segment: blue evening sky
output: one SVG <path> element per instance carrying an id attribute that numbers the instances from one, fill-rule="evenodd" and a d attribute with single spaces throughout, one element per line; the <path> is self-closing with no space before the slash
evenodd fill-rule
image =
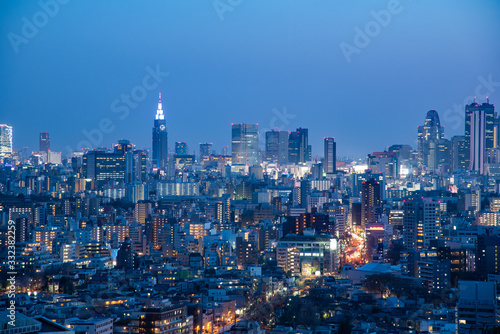
<path id="1" fill-rule="evenodd" d="M 463 105 L 475 94 L 481 102 L 488 94 L 492 103 L 500 103 L 500 2 L 495 0 L 475 1 L 453 0 L 399 1 L 261 0 L 180 1 L 176 0 L 127 1 L 66 0 L 54 7 L 55 0 L 27 1 L 10 1 L 0 2 L 0 122 L 14 126 L 14 148 L 26 146 L 37 151 L 39 131 L 50 132 L 52 150 L 66 152 L 85 144 L 88 134 L 91 138 L 91 146 L 109 146 L 121 138 L 129 139 L 140 148 L 151 146 L 151 132 L 159 91 L 162 92 L 171 150 L 175 141 L 186 141 L 197 153 L 199 142 L 213 142 L 218 153 L 224 145 L 230 145 L 231 123 L 258 123 L 261 130 L 277 127 L 286 131 L 301 127 L 308 128 L 314 156 L 323 152 L 323 136 L 335 136 L 339 156 L 364 156 L 372 151 L 380 151 L 393 144 L 416 144 L 417 126 L 422 124 L 428 109 L 438 110 L 447 137 L 463 133 Z M 128 107 L 121 99 L 133 92 L 138 101 L 131 99 Z M 157 71 L 156 80 L 147 73 Z"/>

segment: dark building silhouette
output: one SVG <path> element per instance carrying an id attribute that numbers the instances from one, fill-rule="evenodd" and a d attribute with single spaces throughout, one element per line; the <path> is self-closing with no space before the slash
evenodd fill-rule
<path id="1" fill-rule="evenodd" d="M 311 147 L 308 143 L 308 129 L 298 128 L 295 132 L 291 132 L 289 135 L 288 145 L 289 143 L 288 158 L 289 162 L 296 164 L 300 163 L 304 163 L 311 160 Z"/>
<path id="2" fill-rule="evenodd" d="M 336 144 L 333 137 L 327 137 L 325 138 L 324 139 L 324 158 L 323 165 L 324 171 L 327 175 L 336 173 Z"/>
<path id="3" fill-rule="evenodd" d="M 452 151 L 452 161 L 452 170 L 461 169 L 468 169 L 468 163 L 467 165 L 468 157 L 469 153 L 466 148 L 466 136 L 454 136 L 451 141 Z"/>
<path id="4" fill-rule="evenodd" d="M 476 276 L 478 280 L 486 280 L 489 274 L 500 274 L 500 236 L 478 235 L 477 239 L 476 250 Z"/>
<path id="5" fill-rule="evenodd" d="M 212 156 L 212 148 L 213 144 L 211 143 L 200 143 L 200 152 L 199 157 L 200 155 L 200 161 L 207 160 Z"/>
<path id="6" fill-rule="evenodd" d="M 132 249 L 132 248 L 129 237 L 126 237 L 125 240 L 120 247 L 117 254 L 117 263 L 116 267 L 117 269 L 121 269 L 130 270 L 135 268 L 135 255 Z"/>
<path id="7" fill-rule="evenodd" d="M 50 137 L 48 132 L 42 132 L 40 133 L 39 144 L 39 151 L 46 152 L 48 152 L 50 149 Z"/>
<path id="8" fill-rule="evenodd" d="M 283 237 L 290 233 L 295 234 L 303 234 L 304 229 L 315 229 L 317 234 L 329 234 L 330 223 L 329 220 L 329 215 L 325 214 L 313 213 L 305 213 L 298 216 L 287 216 L 286 220 L 283 227 Z"/>
<path id="9" fill-rule="evenodd" d="M 255 242 L 248 241 L 241 237 L 236 237 L 236 247 L 237 263 L 240 268 L 243 268 L 249 266 L 253 266 L 257 265 L 258 261 L 258 248 Z"/>
<path id="10" fill-rule="evenodd" d="M 359 202 L 355 202 L 351 204 L 351 214 L 352 224 L 355 225 L 361 225 L 362 217 L 361 213 L 362 211 L 362 204 Z"/>
<path id="11" fill-rule="evenodd" d="M 376 220 L 377 215 L 376 210 L 381 206 L 381 188 L 379 183 L 372 178 L 362 183 L 361 210 L 361 221 L 362 227 L 369 223 L 377 221 Z"/>

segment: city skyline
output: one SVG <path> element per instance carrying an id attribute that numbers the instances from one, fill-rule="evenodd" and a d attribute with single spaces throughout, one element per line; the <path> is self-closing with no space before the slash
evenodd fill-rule
<path id="1" fill-rule="evenodd" d="M 110 0 L 106 1 L 37 0 L 0 2 L 0 171 L 0 334 L 340 334 L 379 333 L 463 334 L 500 332 L 500 114 L 493 104 L 500 99 L 500 0 L 466 0 L 274 1 L 213 0 L 203 2 Z"/>
<path id="2" fill-rule="evenodd" d="M 169 132 L 170 142 L 187 142 L 193 149 L 199 142 L 211 142 L 216 150 L 229 143 L 230 135 L 225 129 L 232 123 L 258 123 L 262 129 L 294 130 L 299 127 L 308 128 L 311 133 L 312 156 L 321 155 L 323 136 L 334 136 L 339 143 L 338 156 L 363 157 L 367 152 L 380 151 L 392 144 L 408 144 L 415 148 L 414 129 L 428 110 L 437 110 L 448 137 L 461 133 L 463 126 L 463 106 L 477 96 L 478 101 L 497 100 L 500 81 L 498 45 L 493 42 L 500 23 L 494 18 L 500 9 L 498 3 L 491 1 L 471 4 L 464 2 L 400 2 L 390 19 L 362 48 L 357 32 L 373 25 L 388 8 L 387 2 L 382 1 L 356 5 L 319 3 L 315 7 L 283 2 L 261 7 L 244 3 L 221 15 L 210 2 L 194 9 L 182 3 L 166 4 L 155 2 L 148 6 L 132 5 L 108 20 L 78 3 L 61 4 L 57 13 L 30 38 L 23 36 L 23 17 L 32 22 L 33 15 L 44 9 L 37 4 L 3 4 L 1 55 L 5 65 L 0 71 L 3 89 L 0 93 L 1 122 L 14 126 L 15 146 L 36 148 L 38 132 L 51 132 L 53 150 L 66 152 L 67 145 L 76 149 L 78 143 L 86 138 L 83 132 L 98 129 L 102 119 L 109 119 L 112 130 L 104 135 L 97 146 L 109 146 L 122 138 L 128 138 L 139 147 L 150 147 L 150 116 L 154 112 L 158 92 L 162 90 L 168 122 L 173 125 Z M 78 27 L 87 27 L 86 17 L 95 18 L 89 32 L 110 31 L 91 42 Z M 484 50 L 476 54 L 463 52 L 472 42 Z M 482 18 L 481 24 L 470 27 L 465 22 L 473 16 Z M 252 43 L 264 46 L 263 51 L 251 48 L 256 57 L 248 57 Z M 127 105 L 121 94 L 138 96 Z M 136 12 L 145 13 L 148 19 L 131 19 Z M 123 28 L 130 41 L 116 38 Z M 334 12 L 345 13 L 334 22 L 330 18 Z M 439 26 L 450 27 L 441 34 L 433 34 Z M 128 50 L 123 58 L 110 49 Z M 360 131 L 348 131 L 348 124 L 357 124 Z M 346 54 L 346 45 L 355 47 L 357 52 Z M 54 119 L 64 119 L 69 126 L 60 126 Z M 64 41 L 64 46 L 52 43 L 52 39 Z M 13 35 L 26 39 L 16 44 Z M 315 14 L 317 24 L 306 21 Z M 186 129 L 192 129 L 190 138 L 185 137 Z M 112 11 L 115 2 L 103 7 Z M 209 124 L 214 131 L 202 131 Z M 123 25 L 124 20 L 131 21 L 130 26 Z M 321 43 L 311 43 L 311 36 Z M 102 61 L 94 61 L 98 53 Z M 86 59 L 95 65 L 89 68 Z M 114 24 L 118 30 L 107 28 Z"/>
<path id="3" fill-rule="evenodd" d="M 243 164 L 252 165 L 259 162 L 272 161 L 283 163 L 292 163 L 319 162 L 326 158 L 327 152 L 326 147 L 328 140 L 334 141 L 334 137 L 324 137 L 324 155 L 311 156 L 312 148 L 308 143 L 309 139 L 308 129 L 299 127 L 295 131 L 271 129 L 259 130 L 259 125 L 246 123 L 232 124 L 232 153 L 226 152 L 229 145 L 225 145 L 218 150 L 213 147 L 213 143 L 199 143 L 198 150 L 194 148 L 189 152 L 190 146 L 185 142 L 176 141 L 172 146 L 168 148 L 168 123 L 162 105 L 160 91 L 158 99 L 152 135 L 152 145 L 148 147 L 139 147 L 126 138 L 118 139 L 109 146 L 102 146 L 92 145 L 93 133 L 99 133 L 100 129 L 93 129 L 88 138 L 79 143 L 80 150 L 70 150 L 59 152 L 50 150 L 49 132 L 39 132 L 39 153 L 44 152 L 48 155 L 56 153 L 58 158 L 71 156 L 76 152 L 85 152 L 104 149 L 110 151 L 125 140 L 136 149 L 149 151 L 151 162 L 154 167 L 158 167 L 157 160 L 161 160 L 161 169 L 166 168 L 168 156 L 185 155 L 201 161 L 213 154 L 240 156 L 232 163 L 241 164 L 241 159 L 251 152 L 254 156 L 251 161 Z M 494 104 L 490 104 L 489 97 L 484 103 L 480 103 L 475 96 L 473 103 L 465 105 L 465 128 L 463 132 L 452 136 L 445 136 L 444 128 L 441 124 L 439 114 L 436 110 L 428 110 L 423 126 L 418 126 L 416 145 L 397 144 L 387 145 L 385 149 L 366 153 L 365 156 L 337 156 L 334 142 L 333 156 L 338 159 L 347 159 L 362 160 L 366 158 L 369 166 L 372 158 L 384 153 L 395 153 L 394 148 L 400 146 L 407 146 L 414 150 L 421 162 L 429 168 L 433 169 L 448 161 L 452 169 L 463 168 L 468 168 L 470 157 L 464 150 L 469 151 L 471 132 L 471 113 L 476 114 L 472 111 L 486 110 L 489 118 L 485 123 L 487 144 L 480 151 L 498 147 L 500 140 L 500 123 L 495 115 Z M 1 124 L 3 128 L 8 128 L 9 134 L 3 133 L 3 141 L 0 146 L 5 150 L 20 150 L 26 148 L 16 148 L 13 144 L 13 127 L 7 124 Z M 247 134 L 238 132 L 235 145 L 235 128 L 252 126 L 248 143 L 244 153 L 236 153 L 241 150 L 240 145 L 241 138 L 245 138 Z M 282 146 L 280 155 L 285 155 L 278 160 L 276 144 Z M 486 163 L 485 157 L 481 154 L 480 166 Z M 458 141 L 464 141 L 463 147 L 458 150 Z M 273 138 L 277 134 L 285 135 L 283 139 Z M 478 171 L 483 174 L 485 170 L 475 165 Z M 458 165 L 458 161 L 462 161 L 463 165 Z M 270 152 L 272 159 L 267 156 Z"/>

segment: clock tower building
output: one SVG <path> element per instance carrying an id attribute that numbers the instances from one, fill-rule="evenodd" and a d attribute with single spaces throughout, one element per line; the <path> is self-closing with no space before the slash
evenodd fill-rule
<path id="1" fill-rule="evenodd" d="M 162 108 L 161 93 L 159 93 L 159 97 L 158 108 L 156 113 L 154 122 L 154 126 L 152 130 L 152 161 L 153 167 L 163 169 L 167 167 L 168 149 L 168 137 L 166 128 L 166 124 L 165 115 Z"/>

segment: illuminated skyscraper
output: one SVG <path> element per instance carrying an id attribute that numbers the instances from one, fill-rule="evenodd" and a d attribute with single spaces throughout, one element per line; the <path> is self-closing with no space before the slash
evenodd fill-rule
<path id="1" fill-rule="evenodd" d="M 486 161 L 485 156 L 485 151 L 495 147 L 497 143 L 496 144 L 494 129 L 494 121 L 495 117 L 494 112 L 494 105 L 489 104 L 489 100 L 487 103 L 479 104 L 474 102 L 466 106 L 465 111 L 465 125 L 466 149 L 469 153 L 468 158 L 468 167 L 470 170 L 479 172 L 480 174 L 484 174 L 484 165 Z"/>
<path id="2" fill-rule="evenodd" d="M 42 132 L 40 133 L 39 144 L 39 151 L 44 152 L 48 152 L 50 149 L 50 137 L 48 132 Z"/>
<path id="3" fill-rule="evenodd" d="M 266 160 L 281 163 L 279 164 L 284 164 L 288 162 L 288 131 L 269 130 L 271 131 L 266 131 Z"/>
<path id="4" fill-rule="evenodd" d="M 232 124 L 232 164 L 248 165 L 251 166 L 259 163 L 258 154 L 259 156 L 259 149 L 258 124 Z"/>
<path id="5" fill-rule="evenodd" d="M 323 165 L 324 171 L 327 175 L 336 173 L 336 144 L 333 137 L 325 137 L 324 140 L 324 156 Z"/>
<path id="6" fill-rule="evenodd" d="M 156 113 L 154 122 L 154 126 L 152 130 L 152 159 L 153 167 L 161 168 L 163 169 L 167 167 L 168 151 L 168 136 L 166 128 L 166 124 L 165 115 L 162 108 L 161 93 L 159 93 L 159 97 L 158 108 Z"/>
<path id="7" fill-rule="evenodd" d="M 6 124 L 0 124 L 0 156 L 10 155 L 12 154 L 13 144 L 12 145 L 13 139 L 13 127 Z"/>

